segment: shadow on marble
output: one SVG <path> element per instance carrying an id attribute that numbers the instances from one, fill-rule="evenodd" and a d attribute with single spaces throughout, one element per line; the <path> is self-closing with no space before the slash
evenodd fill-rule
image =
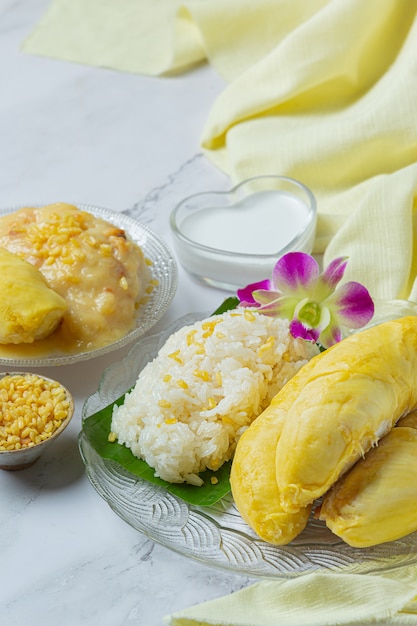
<path id="1" fill-rule="evenodd" d="M 12 479 L 19 483 L 25 483 L 27 487 L 42 488 L 43 491 L 48 491 L 59 490 L 71 487 L 80 480 L 84 478 L 85 472 L 84 465 L 79 452 L 77 433 L 69 433 L 68 435 L 56 441 L 54 446 L 49 450 L 33 465 L 26 469 L 18 471 L 10 472 Z"/>

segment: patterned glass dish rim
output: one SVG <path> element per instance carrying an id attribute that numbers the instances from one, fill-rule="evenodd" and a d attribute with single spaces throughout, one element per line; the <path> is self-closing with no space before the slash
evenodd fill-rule
<path id="1" fill-rule="evenodd" d="M 2 355 L 0 345 L 0 365 L 12 366 L 38 367 L 70 364 L 98 357 L 120 348 L 136 340 L 148 331 L 160 320 L 167 310 L 176 292 L 178 279 L 178 271 L 176 262 L 167 244 L 149 228 L 126 214 L 110 209 L 82 203 L 72 202 L 73 205 L 97 217 L 105 220 L 126 231 L 127 235 L 141 247 L 146 257 L 152 261 L 151 270 L 152 278 L 158 282 L 149 297 L 148 301 L 140 309 L 134 328 L 123 337 L 114 342 L 93 350 L 76 353 L 66 353 L 62 352 L 35 358 L 30 356 L 14 358 Z M 30 203 L 6 209 L 0 209 L 0 216 L 8 215 L 24 207 L 41 207 L 52 202 L 36 203 Z"/>
<path id="2" fill-rule="evenodd" d="M 82 430 L 79 435 L 79 446 L 89 480 L 96 491 L 125 522 L 154 541 L 185 556 L 214 567 L 260 578 L 293 578 L 313 572 L 368 574 L 395 569 L 417 563 L 417 532 L 395 541 L 368 548 L 352 548 L 329 531 L 324 523 L 311 517 L 305 530 L 287 546 L 275 546 L 260 540 L 241 518 L 230 494 L 208 508 L 188 504 L 164 489 L 135 476 L 113 461 L 105 460 L 92 447 Z M 104 371 L 98 390 L 86 400 L 82 413 L 83 420 L 113 402 L 134 385 L 141 369 L 155 356 L 170 334 L 184 325 L 191 324 L 208 315 L 200 313 L 192 313 L 179 319 L 165 331 L 139 340 L 122 361 L 113 364 Z M 379 303 L 373 324 L 411 314 L 417 315 L 417 305 L 400 301 Z"/>

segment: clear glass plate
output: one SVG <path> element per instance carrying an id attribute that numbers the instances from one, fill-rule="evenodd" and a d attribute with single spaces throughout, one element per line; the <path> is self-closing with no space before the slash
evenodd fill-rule
<path id="1" fill-rule="evenodd" d="M 417 532 L 400 540 L 365 549 L 352 548 L 330 532 L 323 522 L 311 518 L 305 530 L 287 546 L 273 546 L 259 539 L 241 518 L 230 494 L 211 507 L 201 507 L 190 505 L 161 488 L 134 476 L 113 461 L 104 460 L 94 450 L 82 431 L 79 437 L 79 446 L 89 480 L 98 493 L 122 519 L 134 528 L 166 547 L 203 563 L 252 576 L 271 578 L 292 578 L 314 571 L 324 571 L 338 573 L 367 573 L 384 571 L 417 563 Z M 82 415 L 84 419 L 113 402 L 135 384 L 138 374 L 148 361 L 154 357 L 169 335 L 182 326 L 203 318 L 207 314 L 195 313 L 182 318 L 163 333 L 139 340 L 124 360 L 110 366 L 104 373 L 98 390 L 85 402 Z M 381 306 L 381 321 L 416 311 L 414 306 L 399 302 Z"/>
<path id="2" fill-rule="evenodd" d="M 150 295 L 148 301 L 140 308 L 134 328 L 122 338 L 112 343 L 94 350 L 68 354 L 58 352 L 40 357 L 31 355 L 29 350 L 27 357 L 10 357 L 0 348 L 0 364 L 8 366 L 28 366 L 32 367 L 41 366 L 64 365 L 101 356 L 136 340 L 155 325 L 162 318 L 173 298 L 177 288 L 178 272 L 176 262 L 170 250 L 165 242 L 151 230 L 130 216 L 109 209 L 83 204 L 74 203 L 77 207 L 109 222 L 125 230 L 128 236 L 141 247 L 146 257 L 152 261 L 151 271 L 152 278 L 159 282 Z M 0 216 L 9 214 L 22 207 L 15 207 L 7 209 L 0 210 Z M 26 206 L 38 206 L 40 205 L 27 204 Z"/>

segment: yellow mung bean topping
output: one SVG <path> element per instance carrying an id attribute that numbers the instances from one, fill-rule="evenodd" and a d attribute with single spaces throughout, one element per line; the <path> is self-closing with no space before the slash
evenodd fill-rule
<path id="1" fill-rule="evenodd" d="M 205 382 L 209 382 L 211 379 L 210 373 L 208 371 L 204 370 L 200 370 L 196 369 L 193 373 L 196 378 L 199 378 Z"/>
<path id="2" fill-rule="evenodd" d="M 174 360 L 180 364 L 182 365 L 183 363 L 183 361 L 179 354 L 181 354 L 179 349 L 169 354 L 168 357 Z"/>
<path id="3" fill-rule="evenodd" d="M 256 320 L 255 314 L 253 312 L 246 309 L 244 311 L 244 316 L 246 320 L 252 322 Z"/>
<path id="4" fill-rule="evenodd" d="M 220 320 L 209 320 L 211 321 L 207 321 L 202 324 L 202 330 L 206 331 L 202 333 L 202 338 L 206 338 L 210 337 L 213 333 L 216 325 L 220 323 L 222 321 Z"/>
<path id="5" fill-rule="evenodd" d="M 258 350 L 258 351 L 261 355 L 262 353 L 274 348 L 274 343 L 275 345 L 276 341 L 275 337 L 271 336 L 270 336 L 267 341 L 267 342 L 260 346 Z"/>
<path id="6" fill-rule="evenodd" d="M 61 425 L 63 420 L 67 417 L 70 405 L 64 387 L 57 382 L 47 380 L 34 374 L 9 374 L 0 379 L 0 451 L 21 449 L 31 447 L 50 437 Z"/>

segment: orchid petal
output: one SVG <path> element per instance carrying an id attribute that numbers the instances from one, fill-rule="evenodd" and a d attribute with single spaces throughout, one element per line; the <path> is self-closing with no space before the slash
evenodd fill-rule
<path id="1" fill-rule="evenodd" d="M 329 326 L 322 331 L 319 337 L 319 340 L 323 347 L 328 348 L 338 342 L 342 340 L 342 333 L 341 329 L 338 325 L 334 324 L 329 324 Z"/>
<path id="2" fill-rule="evenodd" d="M 258 310 L 262 313 L 266 315 L 273 316 L 277 316 L 281 318 L 291 320 L 294 316 L 294 311 L 296 306 L 298 302 L 298 299 L 290 296 L 282 296 L 262 305 Z"/>
<path id="3" fill-rule="evenodd" d="M 268 304 L 277 300 L 281 297 L 280 293 L 271 290 L 257 289 L 252 294 L 253 298 L 256 303 L 261 305 Z"/>
<path id="4" fill-rule="evenodd" d="M 253 297 L 253 292 L 260 289 L 267 290 L 271 290 L 271 281 L 268 279 L 250 284 L 243 288 L 237 290 L 237 295 L 243 306 L 255 306 L 258 304 Z"/>
<path id="5" fill-rule="evenodd" d="M 272 282 L 274 290 L 284 293 L 305 293 L 314 286 L 318 279 L 319 275 L 319 267 L 317 262 L 310 254 L 299 252 L 293 252 L 285 255 L 278 260 L 272 272 Z"/>
<path id="6" fill-rule="evenodd" d="M 347 263 L 347 257 L 339 257 L 331 262 L 329 266 L 321 273 L 318 279 L 314 293 L 314 297 L 321 302 L 328 298 L 335 290 L 337 285 L 343 277 Z"/>
<path id="7" fill-rule="evenodd" d="M 374 314 L 374 304 L 368 290 L 361 284 L 354 281 L 350 281 L 339 288 L 326 300 L 326 304 L 332 311 L 335 317 L 337 317 L 340 324 L 353 328 L 359 328 L 367 324 L 372 318 Z"/>
<path id="8" fill-rule="evenodd" d="M 308 341 L 315 342 L 317 341 L 320 335 L 320 330 L 313 328 L 308 328 L 302 324 L 299 320 L 293 319 L 290 324 L 290 331 L 294 338 L 300 338 Z"/>
<path id="9" fill-rule="evenodd" d="M 334 291 L 334 290 L 343 277 L 348 261 L 348 257 L 338 257 L 331 262 L 323 272 L 321 275 L 321 281 L 328 287 L 330 291 Z"/>
<path id="10" fill-rule="evenodd" d="M 332 318 L 330 310 L 325 306 L 323 306 L 321 310 L 321 314 L 319 322 L 317 326 L 317 328 L 321 329 L 322 332 L 331 325 L 331 320 Z"/>

